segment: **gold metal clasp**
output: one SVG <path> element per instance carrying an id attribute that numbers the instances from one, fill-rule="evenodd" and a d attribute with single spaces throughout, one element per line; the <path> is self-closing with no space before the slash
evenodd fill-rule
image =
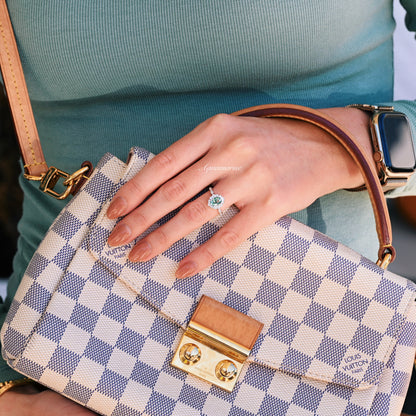
<path id="1" fill-rule="evenodd" d="M 388 244 L 381 246 L 378 255 L 378 260 L 376 264 L 383 269 L 387 269 L 387 268 L 391 262 L 392 263 L 395 258 L 396 254 L 396 252 L 394 248 L 391 244 Z"/>
<path id="2" fill-rule="evenodd" d="M 88 179 L 85 173 L 90 170 L 90 166 L 84 166 L 72 174 L 69 174 L 61 170 L 54 167 L 50 167 L 44 176 L 40 179 L 40 190 L 50 195 L 59 200 L 65 199 L 72 193 L 74 188 L 82 178 Z M 63 192 L 58 192 L 54 190 L 57 184 L 62 177 L 65 180 L 61 183 L 65 188 Z"/>
<path id="3" fill-rule="evenodd" d="M 393 257 L 391 253 L 386 253 L 385 255 L 384 253 L 383 259 L 379 260 L 378 260 L 376 264 L 383 269 L 385 269 L 385 271 L 391 262 Z"/>
<path id="4" fill-rule="evenodd" d="M 207 296 L 202 297 L 179 344 L 171 363 L 175 367 L 201 378 L 229 392 L 233 390 L 243 366 L 263 327 L 263 324 Z"/>

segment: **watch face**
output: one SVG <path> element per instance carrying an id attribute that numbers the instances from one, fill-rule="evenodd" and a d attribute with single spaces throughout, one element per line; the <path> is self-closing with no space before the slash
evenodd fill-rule
<path id="1" fill-rule="evenodd" d="M 379 118 L 379 126 L 385 162 L 386 166 L 393 172 L 410 172 L 414 170 L 416 166 L 416 162 L 410 126 L 408 121 L 405 115 L 396 113 L 382 113 Z"/>

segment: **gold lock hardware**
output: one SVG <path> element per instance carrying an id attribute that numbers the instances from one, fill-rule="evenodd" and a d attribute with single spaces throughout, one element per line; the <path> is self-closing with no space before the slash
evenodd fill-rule
<path id="1" fill-rule="evenodd" d="M 243 366 L 263 327 L 261 323 L 207 296 L 202 297 L 179 344 L 171 363 L 175 367 L 201 378 L 229 392 L 233 390 Z"/>

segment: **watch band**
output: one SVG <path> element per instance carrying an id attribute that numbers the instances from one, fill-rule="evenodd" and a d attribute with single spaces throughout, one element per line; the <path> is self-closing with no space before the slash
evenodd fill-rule
<path id="1" fill-rule="evenodd" d="M 394 107 L 392 106 L 387 106 L 379 105 L 381 106 L 376 105 L 364 104 L 351 104 L 346 107 L 353 108 L 355 108 L 372 113 L 376 111 L 394 111 Z"/>

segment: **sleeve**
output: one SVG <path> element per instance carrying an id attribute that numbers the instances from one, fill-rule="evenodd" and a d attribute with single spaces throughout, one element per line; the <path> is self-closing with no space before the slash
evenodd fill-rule
<path id="1" fill-rule="evenodd" d="M 380 104 L 393 106 L 395 110 L 406 114 L 410 122 L 413 136 L 413 144 L 416 153 L 416 96 L 415 100 L 399 101 L 379 103 Z M 416 32 L 416 0 L 400 0 L 401 5 L 405 8 L 406 12 L 405 22 L 406 26 L 409 31 Z M 385 195 L 389 197 L 396 197 L 416 195 L 416 173 L 411 178 L 406 186 L 390 191 Z M 416 57 L 416 40 L 414 43 L 414 54 Z"/>

